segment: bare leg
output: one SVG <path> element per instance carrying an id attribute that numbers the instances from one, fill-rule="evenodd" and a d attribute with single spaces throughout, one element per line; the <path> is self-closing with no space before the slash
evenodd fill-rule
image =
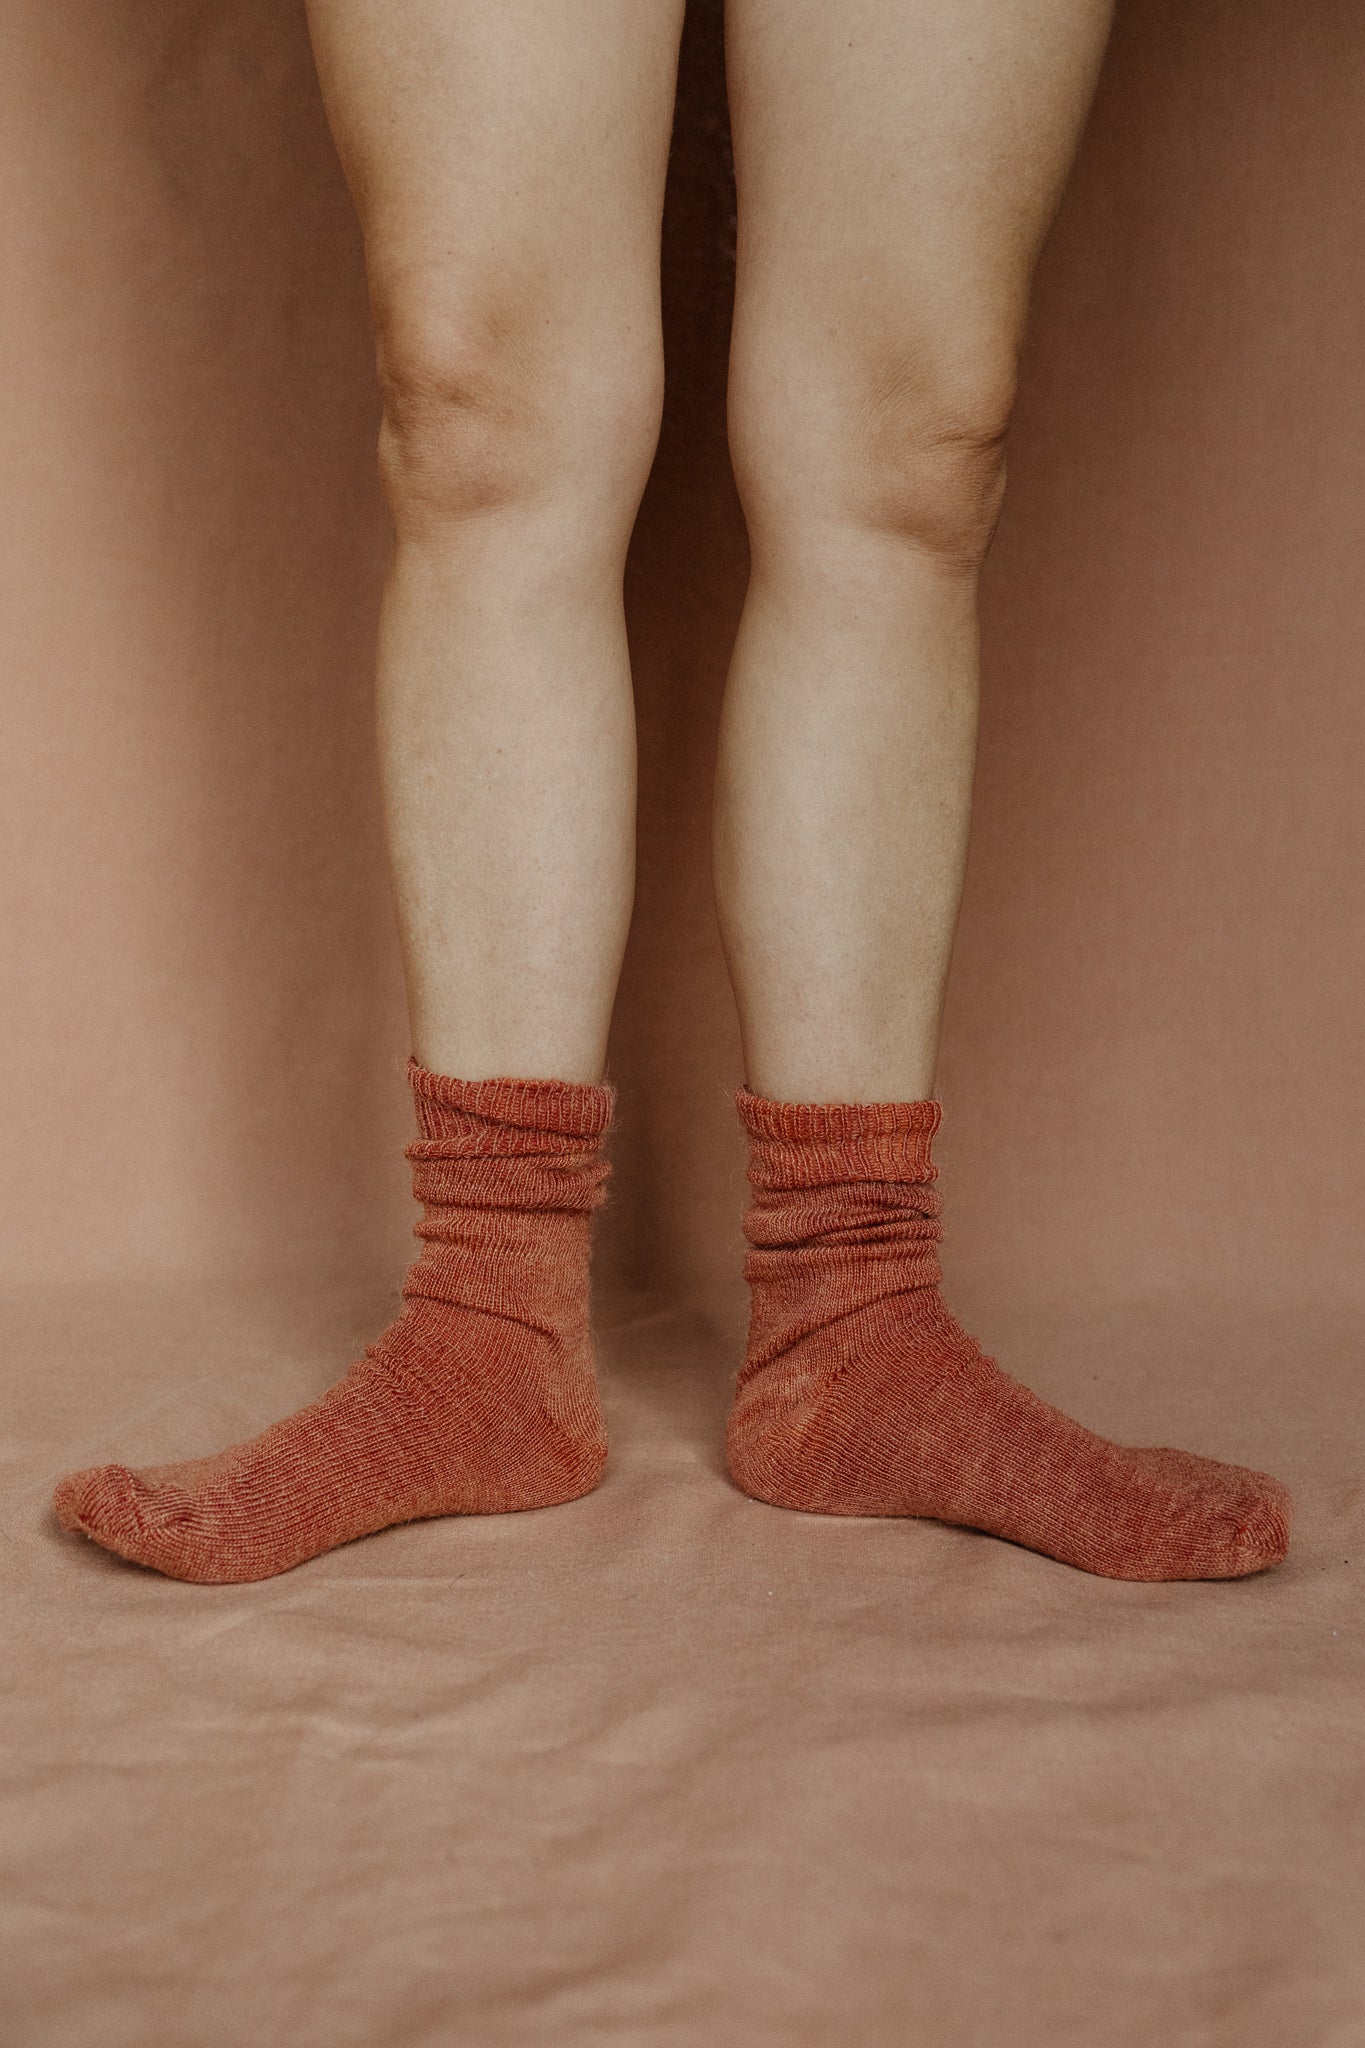
<path id="1" fill-rule="evenodd" d="M 977 712 L 977 576 L 1003 490 L 1003 445 L 1031 274 L 1073 152 L 1106 37 L 1110 0 L 801 0 L 729 0 L 728 53 L 739 197 L 739 263 L 731 377 L 731 448 L 752 543 L 753 569 L 724 709 L 717 806 L 717 886 L 727 954 L 738 995 L 749 1086 L 790 1100 L 887 1099 L 930 1095 L 967 843 Z"/>
<path id="2" fill-rule="evenodd" d="M 601 1474 L 606 1449 L 588 1329 L 589 1224 L 607 1172 L 598 1150 L 611 1092 L 598 1084 L 631 898 L 634 748 L 621 586 L 626 545 L 653 452 L 661 391 L 657 248 L 682 0 L 312 0 L 311 19 L 325 95 L 364 227 L 384 398 L 381 460 L 398 539 L 382 617 L 379 698 L 385 796 L 411 1003 L 419 1141 L 409 1150 L 424 1217 L 400 1315 L 320 1401 L 216 1457 L 139 1472 L 114 1464 L 67 1476 L 55 1496 L 62 1524 L 167 1575 L 210 1583 L 265 1578 L 350 1539 L 417 1517 L 544 1507 L 585 1494 Z"/>
<path id="3" fill-rule="evenodd" d="M 388 833 L 404 946 L 414 1050 L 427 1067 L 469 1078 L 504 1074 L 599 1079 L 633 888 L 634 733 L 621 586 L 626 547 L 655 446 L 662 381 L 657 252 L 682 0 L 310 0 L 310 21 L 328 109 L 364 228 L 385 404 L 380 458 L 398 538 L 383 609 L 379 657 L 380 732 Z"/>
<path id="4" fill-rule="evenodd" d="M 921 1515 L 972 1525 L 1104 1576 L 1151 1580 L 1242 1576 L 1279 1561 L 1287 1540 L 1289 1497 L 1271 1477 L 1178 1451 L 1125 1449 L 1052 1409 L 999 1369 L 942 1302 L 932 1083 L 966 847 L 976 719 L 976 582 L 1003 489 L 1003 448 L 1030 275 L 1087 105 L 1106 27 L 1108 0 L 769 0 L 728 0 L 741 237 L 731 390 L 732 449 L 755 561 L 724 713 L 717 832 L 717 892 L 741 1014 L 749 1091 L 741 1095 L 755 1198 L 746 1219 L 753 1316 L 728 1437 L 731 1473 L 756 1497 L 813 1513 Z"/>

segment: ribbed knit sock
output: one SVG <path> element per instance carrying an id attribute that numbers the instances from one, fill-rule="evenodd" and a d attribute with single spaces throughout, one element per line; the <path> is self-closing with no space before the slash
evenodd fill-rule
<path id="1" fill-rule="evenodd" d="M 588 1267 L 591 1213 L 603 1197 L 608 1170 L 598 1143 L 610 1120 L 613 1092 L 605 1086 L 511 1079 L 465 1082 L 432 1074 L 413 1061 L 409 1068 L 420 1136 L 407 1150 L 424 1216 L 415 1229 L 424 1247 L 405 1277 L 403 1310 L 343 1379 L 312 1405 L 216 1457 L 137 1471 L 113 1464 L 69 1475 L 58 1486 L 55 1503 L 60 1522 L 128 1558 L 180 1579 L 219 1583 L 264 1579 L 349 1540 L 416 1518 L 528 1509 L 573 1499 L 593 1489 L 607 1452 L 590 1344 Z"/>
<path id="2" fill-rule="evenodd" d="M 746 1493 L 784 1507 L 837 1515 L 930 1517 L 988 1532 L 1098 1575 L 1144 1581 L 1238 1577 L 1274 1565 L 1286 1554 L 1290 1501 L 1286 1488 L 1268 1475 L 1176 1450 L 1124 1448 L 1090 1432 L 1004 1373 L 949 1312 L 940 1295 L 941 1204 L 930 1146 L 943 1112 L 937 1101 L 802 1105 L 771 1101 L 742 1090 L 735 1099 L 749 1136 L 753 1203 L 745 1217 L 751 1302 L 749 1343 L 728 1428 L 729 1469 Z"/>

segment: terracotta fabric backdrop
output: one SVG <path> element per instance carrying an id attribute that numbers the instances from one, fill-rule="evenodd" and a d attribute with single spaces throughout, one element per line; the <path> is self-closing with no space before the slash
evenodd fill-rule
<path id="1" fill-rule="evenodd" d="M 387 539 L 371 454 L 377 413 L 357 235 L 318 101 L 300 9 L 252 0 L 11 0 L 0 28 L 4 681 L 0 1278 L 5 1286 L 5 1811 L 0 1861 L 0 2033 L 17 2048 L 347 2048 L 838 2043 L 838 2048 L 1358 2048 L 1365 2038 L 1359 1572 L 1365 1315 L 1365 687 L 1365 15 L 1347 0 L 1126 0 L 1078 169 L 1042 266 L 1003 524 L 990 565 L 978 806 L 941 1071 L 949 1281 L 958 1310 L 1017 1372 L 1103 1428 L 1273 1467 L 1300 1495 L 1299 1539 L 1282 1572 L 1234 1587 L 1120 1588 L 937 1526 L 811 1522 L 741 1501 L 719 1471 L 718 1430 L 741 1331 L 737 1042 L 710 906 L 706 815 L 716 709 L 745 566 L 722 429 L 731 216 L 716 5 L 692 9 L 663 254 L 670 372 L 667 423 L 628 573 L 643 752 L 639 906 L 614 1037 L 618 1181 L 600 1239 L 601 1321 L 618 1456 L 599 1496 L 547 1515 L 396 1531 L 259 1589 L 176 1588 L 58 1537 L 44 1503 L 68 1463 L 208 1451 L 312 1394 L 385 1314 L 407 1251 L 403 1001 L 378 828 L 370 717 L 371 641 Z"/>

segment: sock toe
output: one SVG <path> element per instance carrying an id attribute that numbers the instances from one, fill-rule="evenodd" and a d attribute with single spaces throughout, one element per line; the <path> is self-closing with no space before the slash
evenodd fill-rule
<path id="1" fill-rule="evenodd" d="M 92 1472 L 83 1470 L 65 1475 L 57 1484 L 53 1496 L 53 1507 L 61 1527 L 70 1533 L 84 1533 L 86 1526 L 84 1517 L 85 1511 L 86 1483 L 95 1476 Z"/>
<path id="2" fill-rule="evenodd" d="M 1251 1575 L 1276 1565 L 1284 1558 L 1288 1547 L 1291 1504 L 1287 1490 L 1273 1478 L 1238 1467 L 1222 1467 L 1222 1481 L 1202 1499 L 1203 1536 L 1191 1528 L 1188 1539 L 1189 1569 L 1182 1576 L 1213 1579 L 1229 1579 Z"/>
<path id="3" fill-rule="evenodd" d="M 1236 1576 L 1243 1576 L 1269 1568 L 1281 1562 L 1287 1553 L 1293 1501 L 1286 1486 L 1268 1475 L 1255 1474 L 1259 1491 L 1255 1503 L 1237 1531 L 1233 1549 Z"/>
<path id="4" fill-rule="evenodd" d="M 1288 1489 L 1271 1475 L 1181 1449 L 1163 1447 L 1134 1449 L 1126 1453 L 1154 1478 L 1181 1494 L 1189 1504 L 1182 1515 L 1190 1561 L 1189 1577 L 1229 1578 L 1249 1575 L 1279 1564 L 1287 1553 L 1293 1504 Z"/>
<path id="5" fill-rule="evenodd" d="M 130 1469 L 116 1464 L 86 1469 L 68 1475 L 59 1482 L 54 1495 L 54 1507 L 61 1526 L 69 1532 L 84 1534 L 127 1557 L 137 1559 L 147 1536 L 142 1504 L 147 1492 Z"/>

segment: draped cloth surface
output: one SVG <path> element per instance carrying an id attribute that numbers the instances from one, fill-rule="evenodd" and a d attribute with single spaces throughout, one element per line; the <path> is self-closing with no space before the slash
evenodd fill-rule
<path id="1" fill-rule="evenodd" d="M 9 1415 L 0 1602 L 12 1658 L 0 1711 L 0 1930 L 8 2037 L 28 2048 L 176 2044 L 318 2048 L 743 2043 L 1145 2048 L 1167 2039 L 1221 2048 L 1352 2048 L 1361 2035 L 1362 1646 L 1353 1576 L 1365 1532 L 1357 1455 L 1365 1411 L 1354 1331 L 1187 1310 L 985 1318 L 1047 1395 L 1132 1436 L 1170 1418 L 1201 1449 L 1275 1458 L 1301 1503 L 1290 1560 L 1261 1580 L 1153 1587 L 1098 1580 L 1001 1542 L 935 1524 L 834 1520 L 760 1507 L 727 1484 L 719 1447 L 735 1347 L 687 1315 L 607 1302 L 602 1346 L 614 1458 L 599 1492 L 565 1508 L 397 1528 L 254 1587 L 195 1587 L 160 1579 L 51 1531 L 45 1501 L 80 1406 L 83 1452 L 166 1458 L 198 1440 L 238 1436 L 313 1390 L 386 1303 L 238 1295 L 71 1298 L 10 1308 L 3 1339 L 26 1373 Z"/>

